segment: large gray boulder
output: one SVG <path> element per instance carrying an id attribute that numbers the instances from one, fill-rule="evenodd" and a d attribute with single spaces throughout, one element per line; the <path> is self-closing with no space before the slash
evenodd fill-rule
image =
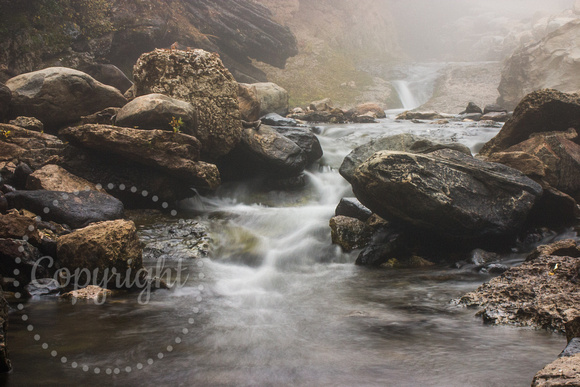
<path id="1" fill-rule="evenodd" d="M 160 94 L 149 94 L 136 98 L 120 109 L 117 114 L 115 124 L 123 127 L 145 129 L 157 129 L 173 131 L 178 130 L 184 133 L 193 135 L 196 131 L 197 123 L 197 115 L 195 109 L 191 103 L 183 101 Z M 181 119 L 182 124 L 176 125 L 174 122 L 175 129 L 172 125 L 172 119 L 178 120 Z"/>
<path id="2" fill-rule="evenodd" d="M 339 172 L 347 181 L 352 182 L 353 176 L 357 167 L 364 162 L 376 152 L 384 150 L 414 153 L 419 154 L 427 154 L 440 149 L 453 149 L 471 156 L 470 148 L 458 143 L 438 143 L 426 138 L 410 134 L 399 134 L 399 135 L 380 137 L 356 148 L 345 158 L 340 168 Z"/>
<path id="3" fill-rule="evenodd" d="M 52 67 L 37 71 L 20 75 L 10 79 L 5 83 L 12 92 L 11 112 L 12 116 L 25 116 L 38 118 L 45 125 L 46 130 L 52 130 L 77 121 L 81 118 L 109 107 L 121 107 L 127 102 L 125 98 L 116 88 L 102 84 L 87 74 L 73 69 L 62 67 Z"/>
<path id="4" fill-rule="evenodd" d="M 536 201 L 542 194 L 541 186 L 514 169 L 498 164 L 485 162 L 455 150 L 445 149 L 426 154 L 415 154 L 403 152 L 385 151 L 377 152 L 357 168 L 351 179 L 353 190 L 358 199 L 373 212 L 387 220 L 393 221 L 451 239 L 477 239 L 489 237 L 510 235 L 519 231 Z"/>
<path id="5" fill-rule="evenodd" d="M 323 156 L 323 151 L 320 143 L 317 137 L 313 133 L 306 129 L 302 128 L 276 127 L 275 130 L 280 134 L 294 142 L 297 145 L 305 152 L 309 163 L 313 162 L 319 159 Z"/>
<path id="6" fill-rule="evenodd" d="M 257 96 L 260 102 L 261 109 L 260 112 L 260 117 L 271 113 L 276 113 L 284 116 L 288 113 L 289 105 L 289 97 L 288 93 L 285 89 L 274 83 L 270 82 L 266 82 L 262 83 L 256 83 L 251 85 L 255 87 Z"/>
<path id="7" fill-rule="evenodd" d="M 201 142 L 204 159 L 215 160 L 231 151 L 240 141 L 242 129 L 238 98 L 238 84 L 230 73 L 224 66 L 217 54 L 198 49 L 189 51 L 171 50 L 157 50 L 141 55 L 134 68 L 135 95 L 140 96 L 155 93 L 163 94 L 192 104 L 198 114 L 198 124 L 194 134 Z"/>

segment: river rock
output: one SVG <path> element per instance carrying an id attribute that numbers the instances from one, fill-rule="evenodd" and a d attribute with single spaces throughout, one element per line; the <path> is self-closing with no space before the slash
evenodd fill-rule
<path id="1" fill-rule="evenodd" d="M 461 114 L 459 115 L 470 114 L 483 114 L 483 113 L 482 109 L 473 102 L 469 102 L 465 110 L 458 114 Z"/>
<path id="2" fill-rule="evenodd" d="M 316 135 L 306 129 L 300 128 L 276 127 L 273 129 L 280 134 L 294 142 L 299 147 L 300 147 L 307 157 L 308 164 L 320 159 L 323 155 L 323 151 L 320 143 Z"/>
<path id="3" fill-rule="evenodd" d="M 489 113 L 507 113 L 507 109 L 497 104 L 489 104 L 484 107 L 483 114 L 486 115 Z"/>
<path id="4" fill-rule="evenodd" d="M 126 99 L 118 90 L 113 87 L 102 84 L 83 72 L 63 67 L 54 67 L 20 75 L 8 80 L 6 84 L 10 89 L 12 93 L 11 111 L 13 115 L 34 117 L 42 121 L 47 130 L 53 130 L 79 120 L 83 116 L 88 115 L 112 106 L 122 106 L 126 103 Z"/>
<path id="5" fill-rule="evenodd" d="M 432 233 L 454 239 L 460 238 L 477 239 L 510 235 L 520 231 L 537 199 L 543 194 L 541 186 L 514 169 L 498 164 L 485 162 L 454 150 L 444 149 L 426 155 L 401 152 L 385 151 L 377 152 L 355 170 L 351 183 L 355 194 L 360 201 L 375 213 L 387 220 L 395 220 Z"/>
<path id="6" fill-rule="evenodd" d="M 44 127 L 43 123 L 39 120 L 33 117 L 25 117 L 21 116 L 9 121 L 9 124 L 23 128 L 29 130 L 40 132 L 44 132 Z"/>
<path id="7" fill-rule="evenodd" d="M 91 223 L 122 218 L 124 209 L 123 204 L 117 199 L 107 194 L 93 191 L 83 191 L 72 194 L 64 192 L 52 191 L 19 191 L 11 192 L 5 195 L 10 208 L 21 209 L 25 209 L 34 213 L 41 215 L 44 220 L 53 221 L 61 224 L 65 224 L 73 228 L 80 228 L 85 227 Z"/>
<path id="8" fill-rule="evenodd" d="M 240 141 L 242 129 L 238 99 L 238 84 L 230 73 L 224 66 L 217 54 L 198 49 L 187 51 L 159 49 L 141 56 L 134 67 L 135 95 L 140 96 L 153 93 L 163 94 L 192 104 L 198 114 L 198 123 L 194 136 L 201 141 L 204 158 L 214 160 L 229 153 Z"/>
<path id="9" fill-rule="evenodd" d="M 26 183 L 30 175 L 33 171 L 28 164 L 24 163 L 25 162 L 20 162 L 15 169 L 12 179 L 10 183 L 17 189 L 25 189 Z"/>
<path id="10" fill-rule="evenodd" d="M 435 111 L 427 111 L 423 112 L 413 111 L 405 111 L 396 117 L 397 120 L 434 120 L 446 118 L 444 116 Z"/>
<path id="11" fill-rule="evenodd" d="M 102 288 L 94 285 L 90 285 L 86 287 L 78 290 L 74 290 L 61 295 L 61 299 L 82 300 L 91 300 L 96 302 L 101 303 L 108 297 L 112 296 L 113 292 L 111 290 Z"/>
<path id="12" fill-rule="evenodd" d="M 283 117 L 276 113 L 270 113 L 260 118 L 264 125 L 274 126 L 295 127 L 298 125 L 297 121 L 292 118 Z"/>
<path id="13" fill-rule="evenodd" d="M 567 94 L 554 90 L 546 89 L 530 93 L 521 101 L 514 111 L 513 117 L 505 124 L 497 136 L 484 145 L 480 152 L 481 156 L 489 156 L 493 153 L 503 151 L 512 146 L 527 140 L 534 133 L 550 131 L 565 131 L 571 128 L 580 128 L 580 96 L 576 94 Z"/>
<path id="14" fill-rule="evenodd" d="M 347 122 L 347 118 L 345 112 L 339 109 L 333 109 L 330 111 L 315 111 L 309 110 L 303 113 L 297 114 L 292 114 L 290 117 L 297 120 L 314 123 L 343 123 Z"/>
<path id="15" fill-rule="evenodd" d="M 57 160 L 62 153 L 65 146 L 62 141 L 55 136 L 25 129 L 16 126 L 4 124 L 0 124 L 0 164 L 10 162 L 24 162 L 34 169 L 39 168 L 47 163 Z"/>
<path id="16" fill-rule="evenodd" d="M 264 116 L 270 113 L 275 113 L 284 116 L 288 113 L 289 105 L 289 96 L 286 90 L 274 83 L 268 82 L 258 83 L 252 84 L 256 89 L 258 100 L 259 98 L 261 109 L 260 116 Z"/>
<path id="17" fill-rule="evenodd" d="M 379 234 L 375 234 L 373 237 L 373 241 L 360 252 L 356 260 L 355 264 L 361 266 L 368 266 L 377 267 L 385 264 L 392 260 L 408 254 L 407 247 L 407 238 L 400 232 L 389 229 L 385 229 Z"/>
<path id="18" fill-rule="evenodd" d="M 489 112 L 478 118 L 482 121 L 491 120 L 489 121 L 502 122 L 506 122 L 509 118 L 509 114 L 506 112 Z"/>
<path id="19" fill-rule="evenodd" d="M 49 164 L 33 172 L 28 178 L 26 184 L 26 190 L 40 190 L 57 191 L 73 193 L 75 192 L 92 190 L 95 191 L 101 191 L 102 189 L 97 188 L 95 184 L 72 174 L 65 169 L 57 165 Z"/>
<path id="20" fill-rule="evenodd" d="M 334 104 L 330 98 L 324 98 L 324 99 L 311 102 L 308 106 L 308 109 L 312 111 L 316 111 L 321 112 L 326 111 L 330 111 L 334 108 Z"/>
<path id="21" fill-rule="evenodd" d="M 7 336 L 9 317 L 8 319 L 9 306 L 7 302 L 4 297 L 2 290 L 0 288 L 0 373 L 5 373 L 9 372 L 12 368 L 11 362 L 8 357 Z"/>
<path id="22" fill-rule="evenodd" d="M 29 242 L 36 247 L 40 246 L 42 239 L 42 235 L 39 233 L 37 221 L 32 217 L 26 216 L 21 214 L 15 210 L 11 210 L 4 214 L 0 214 L 0 238 L 9 239 L 21 239 L 25 238 Z"/>
<path id="23" fill-rule="evenodd" d="M 29 243 L 23 240 L 9 239 L 0 238 L 0 260 L 2 263 L 0 266 L 0 275 L 5 278 L 14 278 L 10 290 L 23 292 L 26 285 L 35 280 L 49 276 L 49 260 L 42 260 L 42 255 L 40 251 Z"/>
<path id="24" fill-rule="evenodd" d="M 506 324 L 522 326 L 529 326 L 563 332 L 565 323 L 568 319 L 566 315 L 567 311 L 577 308 L 580 303 L 580 295 L 578 281 L 579 271 L 578 256 L 545 255 L 534 252 L 535 258 L 524 262 L 521 266 L 511 268 L 503 274 L 482 285 L 475 291 L 461 298 L 461 304 L 478 307 L 482 309 L 476 315 L 483 317 L 484 321 L 495 324 Z M 559 251 L 556 246 L 544 248 L 544 252 Z"/>
<path id="25" fill-rule="evenodd" d="M 353 110 L 352 113 L 353 116 L 363 116 L 371 112 L 372 117 L 381 119 L 386 117 L 385 109 L 380 106 L 376 103 L 365 103 L 357 105 Z"/>
<path id="26" fill-rule="evenodd" d="M 417 136 L 410 134 L 400 134 L 400 135 L 380 137 L 356 148 L 345 158 L 340 168 L 340 173 L 347 181 L 352 182 L 353 175 L 357 167 L 364 162 L 376 152 L 383 150 L 407 152 L 421 154 L 427 154 L 440 149 L 453 149 L 471 156 L 471 151 L 466 146 L 456 143 L 438 143 L 424 137 Z"/>
<path id="27" fill-rule="evenodd" d="M 143 129 L 158 129 L 172 131 L 178 131 L 192 135 L 197 132 L 197 114 L 192 104 L 160 94 L 148 94 L 136 98 L 121 108 L 116 115 L 115 125 L 125 127 Z M 177 123 L 172 123 L 173 119 L 177 120 L 181 119 L 182 123 L 174 128 Z"/>
<path id="28" fill-rule="evenodd" d="M 110 289 L 117 288 L 132 288 L 135 281 L 140 280 L 145 273 L 142 264 L 142 247 L 136 232 L 135 224 L 131 221 L 121 220 L 110 221 L 97 223 L 75 231 L 58 239 L 57 254 L 61 266 L 73 273 L 77 270 L 87 269 L 92 274 L 89 279 L 85 274 L 74 283 L 66 284 L 69 286 L 84 287 L 88 285 L 96 285 Z M 112 276 L 111 272 L 114 268 L 119 276 Z M 109 281 L 104 279 L 114 277 Z"/>
<path id="29" fill-rule="evenodd" d="M 0 123 L 4 122 L 8 115 L 11 99 L 12 101 L 12 95 L 11 91 L 5 84 L 1 83 L 0 84 Z"/>
<path id="30" fill-rule="evenodd" d="M 332 243 L 342 247 L 343 251 L 348 252 L 358 248 L 365 247 L 370 242 L 371 234 L 370 230 L 363 221 L 345 216 L 336 216 L 331 218 L 329 223 L 331 230 Z"/>
<path id="31" fill-rule="evenodd" d="M 563 357 L 556 360 L 538 372 L 535 376 L 532 383 L 532 387 L 555 387 L 580 386 L 580 354 L 569 357 Z"/>
<path id="32" fill-rule="evenodd" d="M 252 122 L 257 121 L 260 117 L 261 108 L 260 101 L 258 97 L 257 90 L 255 86 L 250 84 L 240 83 L 238 86 L 238 99 L 240 111 L 240 115 L 241 119 L 248 122 Z"/>
<path id="33" fill-rule="evenodd" d="M 119 90 L 121 93 L 125 93 L 134 83 L 116 66 L 111 64 L 104 64 L 97 63 L 93 64 L 87 64 L 79 69 L 88 74 L 98 81 L 106 85 L 112 86 Z"/>
<path id="34" fill-rule="evenodd" d="M 216 189 L 220 184 L 219 170 L 214 165 L 198 161 L 200 157 L 201 144 L 195 137 L 182 133 L 176 133 L 160 130 L 142 130 L 102 125 L 84 125 L 77 127 L 71 127 L 61 130 L 60 135 L 73 143 L 85 148 L 116 155 L 143 165 L 152 167 L 165 172 L 190 184 L 203 188 Z"/>
<path id="35" fill-rule="evenodd" d="M 365 222 L 373 215 L 371 211 L 363 205 L 355 198 L 342 198 L 339 203 L 335 210 L 335 216 L 345 216 L 357 219 L 361 221 Z"/>
<path id="36" fill-rule="evenodd" d="M 81 119 L 78 124 L 80 125 L 91 124 L 115 125 L 115 121 L 117 114 L 121 108 L 115 107 L 111 107 L 103 110 L 90 115 L 81 117 Z"/>

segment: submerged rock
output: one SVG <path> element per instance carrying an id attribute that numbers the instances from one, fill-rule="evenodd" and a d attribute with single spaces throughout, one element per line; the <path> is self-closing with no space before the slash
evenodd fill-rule
<path id="1" fill-rule="evenodd" d="M 71 291 L 60 296 L 64 299 L 83 300 L 91 300 L 97 302 L 101 302 L 108 297 L 110 297 L 113 293 L 111 290 L 102 288 L 94 285 L 90 285 L 82 289 Z"/>
<path id="2" fill-rule="evenodd" d="M 42 121 L 47 130 L 53 130 L 68 124 L 78 121 L 82 116 L 86 116 L 112 106 L 122 106 L 126 103 L 126 99 L 116 88 L 102 84 L 87 74 L 73 69 L 62 67 L 52 67 L 45 69 L 20 75 L 8 80 L 6 84 L 12 92 L 11 112 L 15 116 L 23 116 L 34 117 Z"/>
<path id="3" fill-rule="evenodd" d="M 353 175 L 351 183 L 355 194 L 360 201 L 375 213 L 387 220 L 393 220 L 438 235 L 454 239 L 479 239 L 491 237 L 505 237 L 517 233 L 525 223 L 528 215 L 536 201 L 542 194 L 542 187 L 516 170 L 499 164 L 488 163 L 454 150 L 444 149 L 424 155 L 403 152 L 383 151 L 376 153 L 358 167 Z"/>

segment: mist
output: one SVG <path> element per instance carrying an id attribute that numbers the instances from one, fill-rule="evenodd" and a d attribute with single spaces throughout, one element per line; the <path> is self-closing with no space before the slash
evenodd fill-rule
<path id="1" fill-rule="evenodd" d="M 574 0 L 494 0 L 490 1 L 448 0 L 437 1 L 429 0 L 389 0 L 387 6 L 394 18 L 401 48 L 414 61 L 468 61 L 501 60 L 512 52 L 519 44 L 539 39 L 557 25 L 564 24 L 566 16 L 565 11 L 568 10 L 568 17 L 573 17 Z M 558 18 L 562 19 L 545 30 L 541 27 Z"/>

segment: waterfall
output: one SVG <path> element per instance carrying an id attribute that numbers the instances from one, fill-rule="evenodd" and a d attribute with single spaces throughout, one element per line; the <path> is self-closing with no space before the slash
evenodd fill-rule
<path id="1" fill-rule="evenodd" d="M 411 91 L 409 87 L 409 82 L 402 80 L 398 80 L 396 81 L 392 81 L 392 84 L 397 92 L 400 100 L 405 110 L 411 110 L 416 108 L 420 106 L 420 104 Z"/>

